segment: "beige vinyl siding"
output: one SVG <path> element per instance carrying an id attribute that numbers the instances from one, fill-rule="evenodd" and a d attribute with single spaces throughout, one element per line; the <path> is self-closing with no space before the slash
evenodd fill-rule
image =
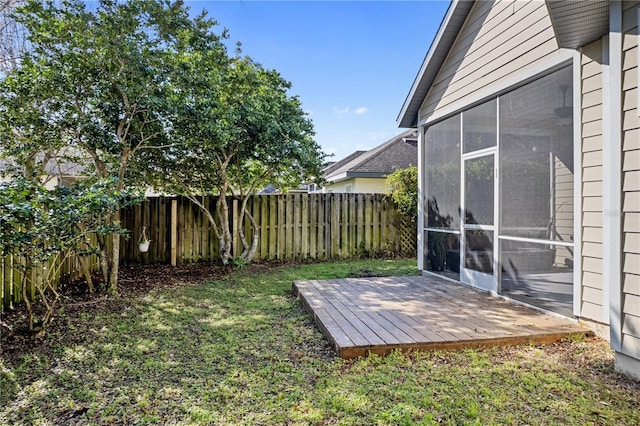
<path id="1" fill-rule="evenodd" d="M 603 94 L 602 63 L 603 41 L 599 40 L 582 48 L 581 55 L 581 83 L 582 109 L 581 113 L 582 141 L 581 153 L 582 157 L 582 177 L 581 181 L 582 189 L 582 224 L 581 235 L 582 247 L 581 254 L 582 258 L 581 285 L 582 291 L 580 313 L 581 317 L 605 323 L 607 318 L 603 318 L 603 301 L 602 257 L 602 226 L 603 222 L 602 201 L 603 191 L 602 180 L 603 148 L 602 143 L 603 131 L 602 112 Z"/>
<path id="2" fill-rule="evenodd" d="M 422 105 L 419 115 L 420 121 L 458 104 L 463 105 L 469 96 L 480 90 L 498 87 L 520 70 L 533 66 L 559 53 L 558 47 L 545 4 L 541 1 L 511 1 L 498 0 L 476 2 L 471 10 L 468 18 Z"/>
<path id="3" fill-rule="evenodd" d="M 623 126 L 622 143 L 622 212 L 623 216 L 622 265 L 623 278 L 622 287 L 622 352 L 633 357 L 640 358 L 640 120 L 638 108 L 638 46 L 640 42 L 638 34 L 638 12 L 640 1 L 623 3 L 623 44 L 622 97 L 623 108 L 622 117 Z"/>

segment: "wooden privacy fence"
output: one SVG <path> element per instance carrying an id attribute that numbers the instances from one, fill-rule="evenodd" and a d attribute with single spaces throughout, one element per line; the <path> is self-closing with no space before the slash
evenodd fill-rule
<path id="1" fill-rule="evenodd" d="M 382 194 L 287 194 L 283 195 L 255 195 L 248 201 L 248 209 L 258 223 L 259 243 L 254 260 L 291 260 L 347 258 L 357 256 L 397 255 L 416 256 L 416 225 L 396 211 L 392 200 Z M 200 209 L 185 197 L 150 197 L 140 205 L 123 210 L 121 217 L 123 227 L 131 231 L 128 239 L 122 239 L 120 257 L 122 263 L 169 263 L 174 264 L 219 260 L 219 243 L 208 220 Z M 20 273 L 12 266 L 18 259 L 8 256 L 0 261 L 0 307 L 8 307 L 20 301 Z M 61 265 L 59 260 L 52 259 L 49 266 L 60 265 L 57 281 L 79 278 L 80 265 L 74 257 L 69 257 Z M 238 231 L 239 202 L 229 198 L 232 216 L 233 248 L 234 257 L 241 255 L 242 247 Z M 151 242 L 148 253 L 138 251 L 138 241 L 143 225 Z M 203 202 L 214 212 L 217 197 L 206 197 Z M 246 219 L 244 233 L 250 242 L 252 235 L 249 223 Z M 92 263 L 97 270 L 97 259 L 92 255 Z M 36 289 L 30 289 L 28 294 L 34 294 Z"/>
<path id="2" fill-rule="evenodd" d="M 59 254 L 49 259 L 49 261 L 44 264 L 42 269 L 33 268 L 23 272 L 24 259 L 17 256 L 10 256 L 0 257 L 0 310 L 10 308 L 23 301 L 21 284 L 24 272 L 28 274 L 27 287 L 27 295 L 32 300 L 37 294 L 36 283 L 41 283 L 48 278 L 53 284 L 57 288 L 62 281 L 68 281 L 76 279 L 81 276 L 81 269 L 80 264 L 76 256 L 70 255 Z M 91 255 L 88 260 L 95 271 L 98 267 L 98 259 L 96 255 Z"/>
<path id="3" fill-rule="evenodd" d="M 415 255 L 415 241 L 416 229 L 412 222 L 403 218 L 390 199 L 382 194 L 285 194 L 281 195 L 254 195 L 248 202 L 248 208 L 258 224 L 259 240 L 255 260 L 325 259 L 384 254 Z M 131 238 L 122 245 L 121 255 L 126 263 L 180 263 L 219 259 L 218 241 L 206 217 L 198 207 L 183 197 L 155 197 L 147 199 L 142 205 L 128 209 L 122 216 L 123 226 L 131 231 Z M 229 198 L 232 213 L 233 253 L 236 258 L 243 251 L 238 231 L 239 202 Z M 148 253 L 141 254 L 136 247 L 143 225 L 152 242 Z M 215 210 L 216 197 L 208 197 L 203 201 L 211 210 Z M 249 223 L 246 219 L 244 233 L 250 242 L 252 234 Z"/>

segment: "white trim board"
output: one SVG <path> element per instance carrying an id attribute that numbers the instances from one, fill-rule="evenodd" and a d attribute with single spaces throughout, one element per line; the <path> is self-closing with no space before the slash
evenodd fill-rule
<path id="1" fill-rule="evenodd" d="M 621 160 L 622 138 L 621 130 L 622 116 L 622 7 L 621 1 L 612 1 L 610 5 L 609 64 L 609 83 L 604 102 L 608 104 L 609 116 L 607 143 L 603 143 L 603 244 L 602 248 L 603 256 L 603 283 L 609 287 L 610 311 L 609 319 L 610 327 L 610 341 L 612 349 L 618 352 L 622 351 L 622 336 L 621 251 L 621 173 L 622 167 Z"/>
<path id="2" fill-rule="evenodd" d="M 573 50 L 573 120 L 574 188 L 574 211 L 573 218 L 574 222 L 573 241 L 573 314 L 576 318 L 580 317 L 583 297 L 582 274 L 582 97 L 582 76 L 581 55 L 579 51 Z"/>

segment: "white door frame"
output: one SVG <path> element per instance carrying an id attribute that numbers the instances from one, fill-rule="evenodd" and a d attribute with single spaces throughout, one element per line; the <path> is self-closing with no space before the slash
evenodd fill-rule
<path id="1" fill-rule="evenodd" d="M 498 155 L 496 146 L 466 154 L 462 154 L 460 203 L 461 209 L 460 216 L 460 281 L 475 288 L 494 293 L 498 293 L 498 240 L 497 235 L 498 211 L 498 174 L 497 165 Z M 488 156 L 492 156 L 493 160 L 494 186 L 493 185 L 494 211 L 493 225 L 473 224 L 466 225 L 465 221 L 466 217 L 465 192 L 466 188 L 465 173 L 467 160 L 471 160 Z M 466 236 L 466 230 L 480 230 L 488 232 L 492 234 L 492 252 L 493 273 L 489 274 L 465 268 Z"/>

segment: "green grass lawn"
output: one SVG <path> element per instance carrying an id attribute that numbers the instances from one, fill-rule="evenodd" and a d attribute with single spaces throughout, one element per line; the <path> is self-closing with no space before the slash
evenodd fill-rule
<path id="1" fill-rule="evenodd" d="M 143 296 L 124 298 L 118 309 L 99 308 L 68 319 L 70 339 L 52 331 L 43 343 L 16 356 L 0 358 L 0 424 L 343 424 L 347 425 L 392 424 L 595 424 L 628 425 L 640 424 L 640 385 L 613 373 L 612 356 L 606 343 L 597 339 L 566 342 L 544 347 L 528 346 L 475 351 L 410 353 L 345 361 L 337 358 L 290 291 L 293 279 L 331 278 L 364 275 L 391 275 L 418 274 L 413 261 L 369 260 L 274 267 L 253 266 L 220 279 L 197 285 L 189 284 L 154 290 Z"/>

